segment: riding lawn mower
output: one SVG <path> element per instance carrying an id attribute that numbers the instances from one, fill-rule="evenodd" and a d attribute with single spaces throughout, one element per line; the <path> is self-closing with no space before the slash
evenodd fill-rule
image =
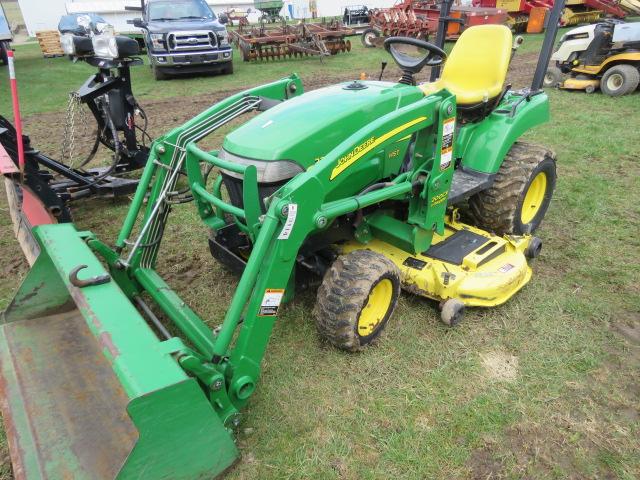
<path id="1" fill-rule="evenodd" d="M 563 2 L 556 2 L 531 88 L 515 91 L 504 84 L 512 52 L 512 33 L 502 25 L 486 25 L 465 29 L 449 56 L 437 45 L 412 38 L 388 37 L 384 46 L 404 73 L 398 82 L 355 80 L 305 93 L 296 74 L 231 96 L 153 142 L 147 164 L 118 238 L 112 246 L 70 224 L 44 225 L 33 229 L 42 251 L 1 319 L 0 352 L 3 415 L 15 470 L 27 478 L 211 478 L 227 470 L 239 457 L 233 431 L 241 423 L 241 412 L 255 392 L 263 358 L 274 323 L 307 275 L 321 278 L 315 314 L 319 334 L 335 347 L 352 352 L 367 348 L 380 336 L 394 311 L 401 289 L 441 302 L 443 322 L 452 326 L 461 320 L 464 308 L 501 305 L 527 284 L 533 274 L 527 260 L 540 254 L 541 241 L 533 236 L 549 205 L 556 180 L 555 156 L 550 150 L 519 141 L 523 133 L 549 119 L 549 100 L 541 88 Z M 181 181 L 185 179 L 201 220 L 211 229 L 210 246 L 213 256 L 242 274 L 222 324 L 212 329 L 180 299 L 155 270 L 160 245 Z M 206 151 L 199 142 L 216 130 L 248 112 L 254 115 L 226 136 L 219 150 Z M 415 75 L 426 66 L 444 68 L 436 81 L 416 86 Z M 461 210 L 468 210 L 472 222 L 462 222 Z M 442 40 L 447 22 L 440 23 Z"/>
<path id="2" fill-rule="evenodd" d="M 548 68 L 543 84 L 546 87 L 556 87 L 569 90 L 583 90 L 587 93 L 592 93 L 598 88 L 607 95 L 615 97 L 633 93 L 640 84 L 640 22 L 630 23 L 610 19 L 593 25 L 582 26 L 571 30 L 564 34 L 560 40 L 558 48 L 551 58 L 556 63 Z"/>

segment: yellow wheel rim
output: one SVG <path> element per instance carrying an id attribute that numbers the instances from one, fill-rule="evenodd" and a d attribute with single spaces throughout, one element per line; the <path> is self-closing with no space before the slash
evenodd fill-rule
<path id="1" fill-rule="evenodd" d="M 521 211 L 521 223 L 526 224 L 532 221 L 536 216 L 540 210 L 544 201 L 547 185 L 547 178 L 545 172 L 539 172 L 530 184 L 524 198 Z"/>
<path id="2" fill-rule="evenodd" d="M 359 336 L 364 337 L 368 336 L 373 333 L 383 320 L 387 313 L 391 303 L 393 292 L 393 283 L 388 279 L 383 279 L 374 286 L 370 293 L 366 304 L 360 313 L 357 326 Z"/>

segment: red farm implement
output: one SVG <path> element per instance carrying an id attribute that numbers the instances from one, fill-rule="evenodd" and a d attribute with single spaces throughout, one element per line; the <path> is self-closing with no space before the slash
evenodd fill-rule
<path id="1" fill-rule="evenodd" d="M 362 35 L 362 43 L 368 47 L 381 45 L 384 38 L 392 36 L 405 36 L 423 39 L 427 39 L 437 31 L 440 12 L 440 4 L 432 1 L 424 1 L 404 0 L 394 6 L 389 8 L 374 9 L 370 11 L 371 24 L 369 29 L 365 30 Z M 453 20 L 449 23 L 446 33 L 446 39 L 455 40 L 467 27 L 485 24 L 504 24 L 507 19 L 507 13 L 503 9 L 480 6 L 452 6 L 449 17 Z"/>
<path id="2" fill-rule="evenodd" d="M 515 31 L 533 33 L 540 33 L 544 28 L 546 15 L 553 6 L 553 0 L 474 0 L 473 5 L 477 7 L 493 7 L 502 9 L 508 12 L 508 23 Z M 618 18 L 624 18 L 627 13 L 622 7 L 618 0 L 567 0 L 561 16 L 560 24 L 564 26 L 593 22 L 606 15 Z"/>
<path id="3" fill-rule="evenodd" d="M 237 30 L 229 32 L 233 41 L 242 53 L 244 61 L 259 60 L 273 60 L 281 58 L 314 55 L 325 56 L 334 55 L 341 52 L 347 52 L 351 50 L 351 42 L 344 37 L 355 34 L 352 30 L 337 21 L 318 23 L 308 23 L 302 22 L 295 25 L 289 25 L 283 22 L 278 26 L 267 26 L 263 23 L 258 26 L 241 26 Z"/>

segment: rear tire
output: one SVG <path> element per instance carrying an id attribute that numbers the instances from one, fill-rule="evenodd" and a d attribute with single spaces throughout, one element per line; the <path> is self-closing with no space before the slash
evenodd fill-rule
<path id="1" fill-rule="evenodd" d="M 556 170 L 555 153 L 543 147 L 516 141 L 507 154 L 496 176 L 492 187 L 475 195 L 470 198 L 469 205 L 479 227 L 500 235 L 533 233 L 540 225 L 550 203 L 556 183 Z"/>
<path id="2" fill-rule="evenodd" d="M 548 88 L 554 88 L 558 87 L 562 82 L 563 73 L 558 67 L 552 66 L 547 69 L 547 70 L 543 79 L 543 87 Z"/>
<path id="3" fill-rule="evenodd" d="M 361 37 L 361 41 L 364 47 L 369 48 L 374 48 L 375 44 L 373 43 L 373 39 L 377 38 L 381 35 L 378 31 L 372 28 L 368 28 L 362 32 Z"/>
<path id="4" fill-rule="evenodd" d="M 348 351 L 359 351 L 379 337 L 384 329 L 396 306 L 400 291 L 400 273 L 395 264 L 383 255 L 369 250 L 357 250 L 337 258 L 327 272 L 318 291 L 316 307 L 314 313 L 319 334 L 337 348 Z"/>
<path id="5" fill-rule="evenodd" d="M 640 83 L 640 73 L 636 67 L 632 65 L 617 65 L 606 71 L 601 80 L 600 87 L 603 93 L 613 97 L 625 95 L 634 92 Z"/>

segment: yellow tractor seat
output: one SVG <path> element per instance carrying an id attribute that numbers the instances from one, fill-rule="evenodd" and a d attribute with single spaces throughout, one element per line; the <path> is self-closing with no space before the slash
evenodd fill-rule
<path id="1" fill-rule="evenodd" d="M 504 85 L 512 51 L 512 34 L 509 28 L 503 25 L 481 25 L 468 28 L 459 37 L 446 61 L 440 78 L 434 82 L 422 84 L 420 87 L 426 96 L 445 88 L 457 96 L 457 104 L 464 107 L 469 107 L 486 102 L 500 95 Z"/>

